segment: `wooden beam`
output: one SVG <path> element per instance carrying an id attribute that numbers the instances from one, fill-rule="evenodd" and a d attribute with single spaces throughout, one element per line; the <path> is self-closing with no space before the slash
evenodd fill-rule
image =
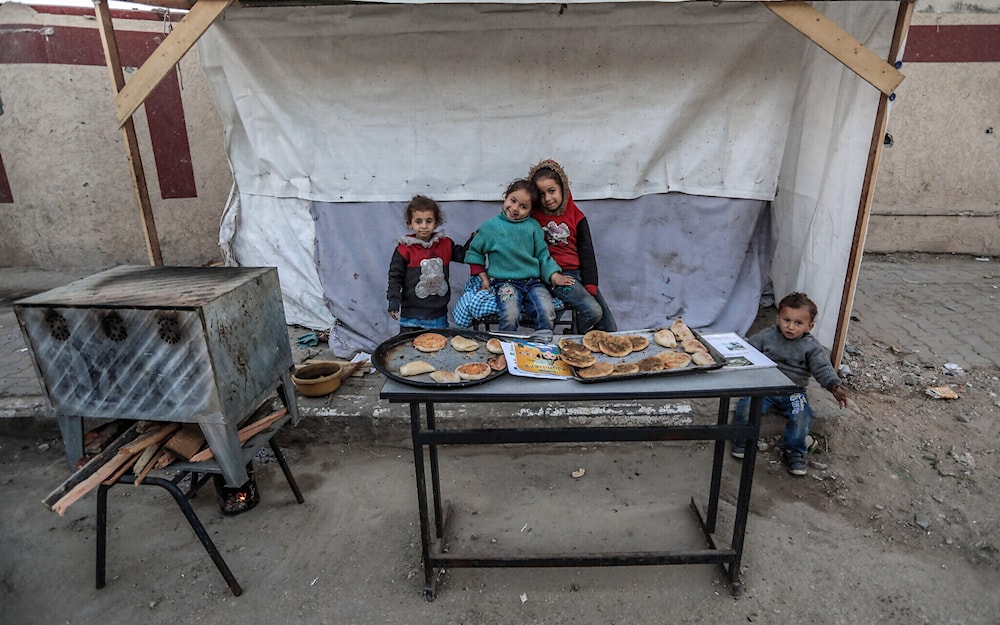
<path id="1" fill-rule="evenodd" d="M 888 116 L 888 97 L 884 92 L 880 97 L 870 145 L 868 162 L 861 194 L 855 228 L 841 300 L 841 304 L 831 354 L 834 367 L 839 369 L 845 345 L 864 248 L 865 241 L 870 217 L 876 179 L 884 144 L 884 139 Z M 914 4 L 914 0 L 901 0 L 888 56 L 890 61 L 898 57 L 909 28 Z"/>
<path id="2" fill-rule="evenodd" d="M 115 109 L 120 127 L 124 125 L 152 91 L 174 67 L 211 25 L 214 21 L 235 0 L 198 0 L 187 14 L 171 31 L 153 53 L 118 93 L 115 99 Z"/>
<path id="3" fill-rule="evenodd" d="M 129 117 L 124 124 L 120 124 L 123 140 L 126 147 L 133 188 L 139 208 L 149 262 L 154 266 L 163 266 L 163 261 L 145 175 L 133 120 Z M 114 92 L 119 95 L 125 83 L 120 57 L 107 0 L 96 0 L 95 5 L 95 13 L 98 23 L 100 35 Z"/>
<path id="4" fill-rule="evenodd" d="M 885 95 L 890 95 L 905 77 L 892 65 L 885 61 L 840 27 L 809 4 L 801 1 L 782 1 L 774 2 L 766 1 L 761 3 L 780 18 L 799 31 Z"/>

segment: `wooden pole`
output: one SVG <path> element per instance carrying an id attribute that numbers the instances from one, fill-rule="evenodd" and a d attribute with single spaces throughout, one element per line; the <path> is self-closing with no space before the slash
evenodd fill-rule
<path id="1" fill-rule="evenodd" d="M 889 96 L 882 92 L 879 100 L 859 206 L 837 322 L 832 349 L 831 357 L 834 367 L 839 369 L 846 340 L 863 252 L 870 215 L 875 183 L 883 149 L 885 132 L 887 124 Z M 898 56 L 908 31 L 913 9 L 914 0 L 901 0 L 893 36 L 888 54 L 889 63 L 893 63 Z"/>
<path id="2" fill-rule="evenodd" d="M 163 259 L 157 233 L 133 119 L 129 117 L 124 123 L 120 124 L 123 140 L 126 146 L 129 165 L 134 190 L 139 208 L 149 262 L 154 266 L 163 266 Z M 95 0 L 95 12 L 99 26 L 99 30 L 114 93 L 119 94 L 125 85 L 124 76 L 110 12 L 107 0 Z"/>

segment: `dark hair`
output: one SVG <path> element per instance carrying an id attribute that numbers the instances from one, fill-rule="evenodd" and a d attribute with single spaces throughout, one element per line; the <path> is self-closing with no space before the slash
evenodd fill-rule
<path id="1" fill-rule="evenodd" d="M 525 190 L 529 195 L 531 204 L 530 205 L 531 210 L 535 210 L 540 205 L 540 197 L 536 186 L 531 180 L 525 179 L 517 179 L 510 183 L 503 195 L 504 199 L 513 192 L 519 190 Z"/>
<path id="2" fill-rule="evenodd" d="M 816 304 L 804 293 L 794 292 L 784 297 L 779 303 L 778 308 L 779 313 L 783 308 L 790 308 L 794 309 L 807 308 L 810 315 L 810 320 L 814 322 L 818 312 Z"/>
<path id="3" fill-rule="evenodd" d="M 537 186 L 538 181 L 541 179 L 550 179 L 555 180 L 564 193 L 565 191 L 562 178 L 553 168 L 545 166 L 537 169 L 531 176 L 531 181 Z"/>
<path id="4" fill-rule="evenodd" d="M 432 199 L 422 195 L 418 195 L 413 197 L 407 206 L 405 212 L 405 221 L 408 225 L 412 220 L 414 211 L 431 211 L 437 224 L 440 225 L 444 223 L 444 216 L 437 202 Z"/>

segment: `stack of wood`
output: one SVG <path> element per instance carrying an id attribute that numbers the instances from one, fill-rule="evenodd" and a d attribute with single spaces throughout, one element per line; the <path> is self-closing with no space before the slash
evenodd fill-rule
<path id="1" fill-rule="evenodd" d="M 139 485 L 151 471 L 163 469 L 180 459 L 194 464 L 213 459 L 213 452 L 207 445 L 199 425 L 169 422 L 137 421 L 133 423 L 122 433 L 88 461 L 43 501 L 48 508 L 62 516 L 71 505 L 101 484 L 110 485 L 130 471 L 135 474 L 134 484 Z M 266 430 L 287 414 L 287 409 L 282 408 L 248 424 L 238 430 L 238 438 L 242 445 L 254 436 Z"/>

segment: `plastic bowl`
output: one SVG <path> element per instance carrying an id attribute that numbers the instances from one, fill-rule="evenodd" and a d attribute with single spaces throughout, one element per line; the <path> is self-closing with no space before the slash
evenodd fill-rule
<path id="1" fill-rule="evenodd" d="M 330 394 L 339 388 L 341 381 L 342 366 L 338 363 L 317 363 L 301 367 L 292 376 L 292 380 L 301 395 L 309 397 L 317 397 Z"/>

